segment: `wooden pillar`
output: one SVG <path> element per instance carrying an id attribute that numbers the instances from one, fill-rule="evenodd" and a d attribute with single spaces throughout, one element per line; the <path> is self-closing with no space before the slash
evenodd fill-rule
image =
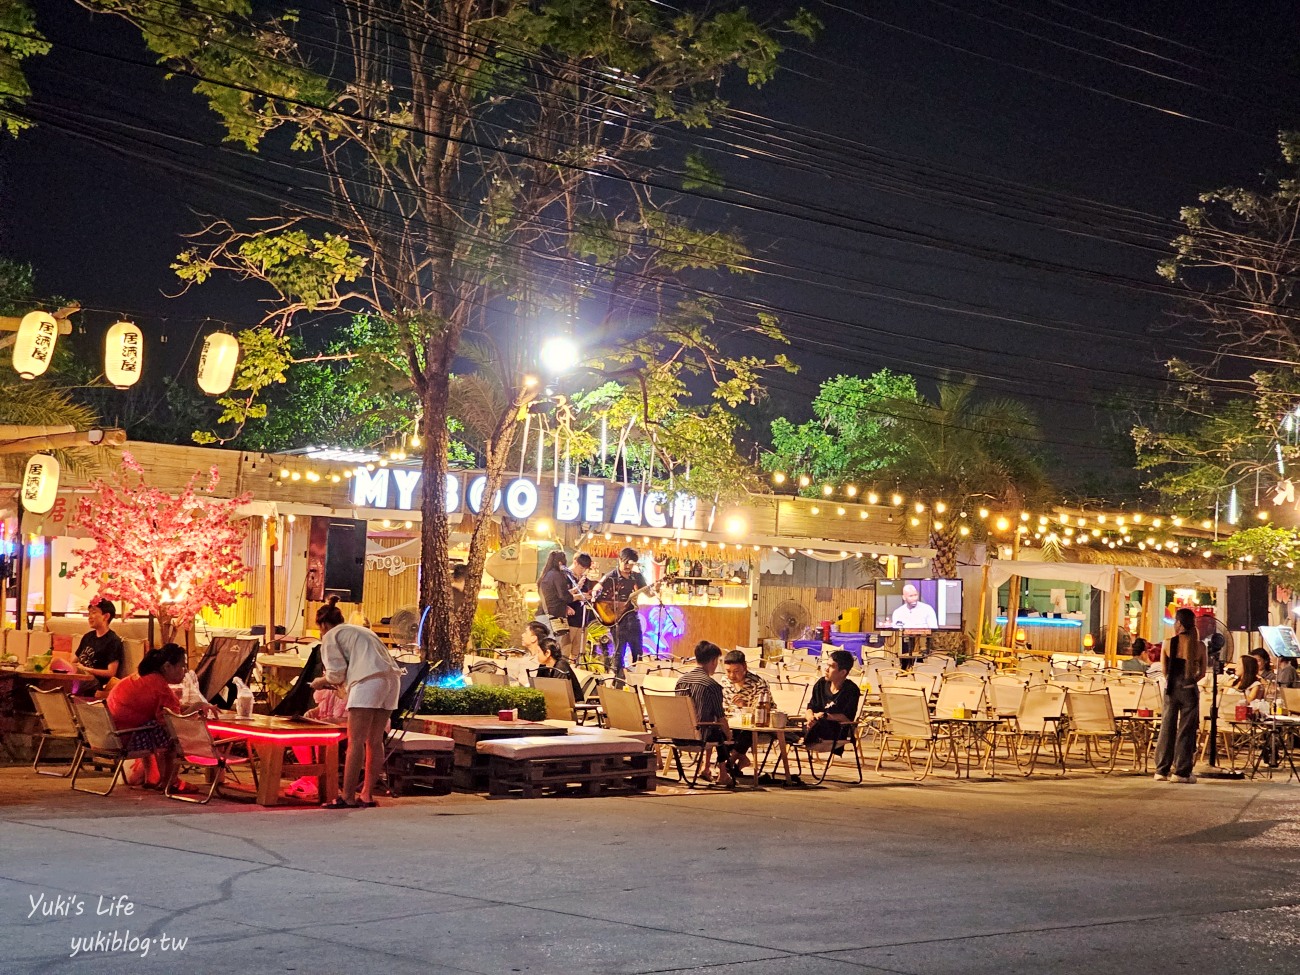
<path id="1" fill-rule="evenodd" d="M 1105 647 L 1105 666 L 1113 667 L 1118 665 L 1117 658 L 1118 631 L 1122 605 L 1121 578 L 1122 572 L 1117 569 L 1113 575 L 1109 615 Z"/>
<path id="2" fill-rule="evenodd" d="M 269 645 L 276 638 L 275 623 L 276 586 L 275 581 L 275 558 L 278 547 L 277 531 L 278 525 L 276 516 L 267 516 L 265 520 L 266 532 L 266 562 L 267 608 L 265 644 Z"/>
<path id="3" fill-rule="evenodd" d="M 43 550 L 43 584 L 44 588 L 43 603 L 44 608 L 43 615 L 43 625 L 46 632 L 50 632 L 51 608 L 51 594 L 53 577 L 52 538 L 47 536 L 42 536 Z"/>
<path id="4" fill-rule="evenodd" d="M 1156 606 L 1156 595 L 1159 587 L 1155 583 L 1144 582 L 1142 590 L 1142 609 L 1139 630 L 1139 635 L 1150 642 L 1154 640 L 1159 621 L 1163 618 L 1162 608 Z"/>
<path id="5" fill-rule="evenodd" d="M 1003 635 L 1003 646 L 1014 649 L 1016 645 L 1015 637 L 1021 593 L 1022 579 L 1017 573 L 1010 577 L 1008 584 L 1008 602 L 1006 622 Z M 1018 561 L 1020 542 L 1020 533 L 1018 523 L 1015 527 L 1012 544 L 1012 561 Z"/>
<path id="6" fill-rule="evenodd" d="M 974 652 L 978 654 L 982 651 L 983 635 L 983 629 L 985 624 L 987 608 L 990 566 L 987 564 L 987 558 L 982 568 L 977 620 L 975 634 L 975 645 Z"/>
<path id="7" fill-rule="evenodd" d="M 17 549 L 17 557 L 18 589 L 16 611 L 16 630 L 28 630 L 26 609 L 29 593 L 29 581 L 30 569 L 24 532 L 20 530 L 18 534 Z"/>

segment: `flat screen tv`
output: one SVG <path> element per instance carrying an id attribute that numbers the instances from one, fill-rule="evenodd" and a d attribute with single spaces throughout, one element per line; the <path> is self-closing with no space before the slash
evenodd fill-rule
<path id="1" fill-rule="evenodd" d="M 962 582 L 958 579 L 892 579 L 875 581 L 875 629 L 882 630 L 926 631 L 937 630 L 961 631 L 962 627 Z"/>

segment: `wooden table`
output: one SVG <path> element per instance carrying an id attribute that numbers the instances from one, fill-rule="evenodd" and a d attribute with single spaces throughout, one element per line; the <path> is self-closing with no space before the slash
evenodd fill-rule
<path id="1" fill-rule="evenodd" d="M 282 777 L 312 775 L 317 778 L 320 802 L 332 802 L 338 796 L 339 776 L 339 742 L 346 737 L 347 725 L 343 724 L 261 715 L 239 718 L 230 712 L 222 712 L 219 717 L 207 721 L 208 728 L 214 739 L 241 738 L 248 742 L 257 755 L 259 776 L 257 802 L 264 806 L 274 806 L 286 801 L 280 790 Z M 308 763 L 284 763 L 285 749 L 296 747 L 310 747 L 319 760 Z"/>
<path id="2" fill-rule="evenodd" d="M 477 745 L 479 741 L 530 736 L 567 734 L 566 728 L 528 721 L 500 721 L 496 716 L 475 716 L 457 715 L 433 716 L 421 715 L 431 733 L 452 739 L 454 743 L 452 781 L 453 788 L 469 791 L 486 791 L 488 787 L 488 775 L 489 757 L 478 754 Z"/>
<path id="3" fill-rule="evenodd" d="M 0 731 L 28 735 L 39 734 L 41 729 L 35 706 L 28 692 L 29 687 L 61 690 L 74 694 L 80 685 L 95 683 L 95 678 L 85 674 L 0 668 Z"/>

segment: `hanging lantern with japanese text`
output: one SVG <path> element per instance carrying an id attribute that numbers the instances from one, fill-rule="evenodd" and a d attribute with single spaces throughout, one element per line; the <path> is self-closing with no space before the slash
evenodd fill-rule
<path id="1" fill-rule="evenodd" d="M 141 376 L 143 349 L 143 334 L 140 328 L 133 323 L 121 321 L 113 325 L 106 334 L 104 371 L 107 380 L 118 389 L 125 389 L 135 384 Z"/>
<path id="2" fill-rule="evenodd" d="M 50 365 L 59 332 L 58 324 L 55 318 L 47 312 L 35 311 L 27 314 L 21 319 L 18 329 L 12 358 L 13 366 L 22 378 L 29 380 L 43 374 Z"/>
<path id="3" fill-rule="evenodd" d="M 27 461 L 20 488 L 20 497 L 23 508 L 35 514 L 43 514 L 49 512 L 55 503 L 60 479 L 60 465 L 56 458 L 47 454 L 36 454 Z"/>
<path id="4" fill-rule="evenodd" d="M 228 391 L 232 384 L 239 353 L 239 345 L 235 337 L 227 333 L 217 332 L 209 335 L 205 340 L 199 359 L 198 384 L 203 391 L 209 395 L 220 395 Z"/>

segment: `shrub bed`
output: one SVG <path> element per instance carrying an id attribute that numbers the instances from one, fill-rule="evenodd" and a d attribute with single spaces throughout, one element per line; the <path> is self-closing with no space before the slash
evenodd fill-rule
<path id="1" fill-rule="evenodd" d="M 546 718 L 545 700 L 542 692 L 532 688 L 473 685 L 461 688 L 451 688 L 432 686 L 426 688 L 423 701 L 417 713 L 444 715 L 496 715 L 499 711 L 518 708 L 520 720 L 540 721 Z"/>

